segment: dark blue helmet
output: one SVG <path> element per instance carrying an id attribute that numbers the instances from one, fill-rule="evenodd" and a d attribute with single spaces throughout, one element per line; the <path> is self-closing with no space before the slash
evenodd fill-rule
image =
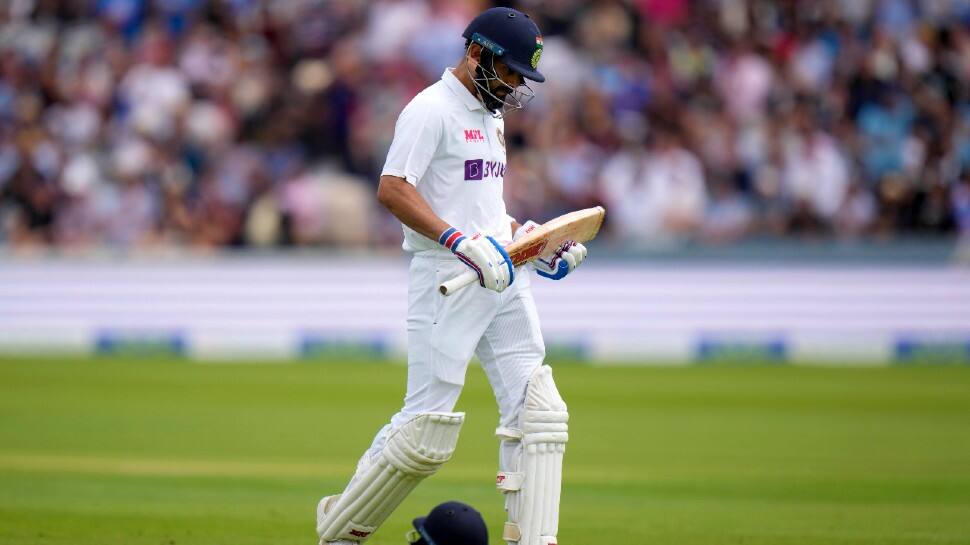
<path id="1" fill-rule="evenodd" d="M 433 509 L 427 517 L 421 517 L 414 519 L 413 524 L 417 534 L 421 538 L 411 542 L 423 545 L 488 545 L 488 534 L 486 525 L 480 513 L 469 505 L 455 501 L 450 501 L 439 505 Z"/>
<path id="2" fill-rule="evenodd" d="M 463 37 L 489 50 L 511 69 L 527 79 L 539 82 L 545 81 L 545 77 L 537 70 L 543 47 L 542 36 L 536 23 L 527 15 L 515 9 L 504 7 L 497 7 L 486 10 L 473 19 L 464 32 Z"/>

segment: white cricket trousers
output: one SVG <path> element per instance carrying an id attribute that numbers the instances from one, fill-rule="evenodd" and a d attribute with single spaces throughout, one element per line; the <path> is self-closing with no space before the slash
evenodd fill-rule
<path id="1" fill-rule="evenodd" d="M 513 284 L 500 294 L 473 284 L 445 298 L 437 290 L 440 283 L 464 272 L 468 268 L 446 250 L 415 253 L 410 264 L 408 316 L 408 369 L 407 388 L 403 407 L 377 435 L 362 461 L 379 453 L 389 433 L 420 413 L 436 411 L 453 412 L 463 386 L 468 364 L 473 354 L 478 356 L 497 400 L 501 427 L 519 428 L 519 419 L 528 380 L 544 359 L 545 351 L 536 310 L 530 287 L 529 271 L 524 267 L 517 267 Z M 504 470 L 510 467 L 516 452 L 501 450 L 499 467 Z"/>

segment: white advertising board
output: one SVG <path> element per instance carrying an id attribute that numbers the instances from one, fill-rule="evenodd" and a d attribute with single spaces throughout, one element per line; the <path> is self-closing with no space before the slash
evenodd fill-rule
<path id="1" fill-rule="evenodd" d="M 534 278 L 533 285 L 550 354 L 602 363 L 678 364 L 716 360 L 741 361 L 758 360 L 843 364 L 879 364 L 894 361 L 970 360 L 970 270 L 938 266 L 846 267 L 793 265 L 727 266 L 590 261 L 569 278 L 556 282 Z M 407 262 L 405 258 L 355 257 L 227 256 L 203 258 L 87 259 L 46 258 L 5 260 L 0 266 L 0 351 L 11 353 L 68 352 L 132 353 L 177 352 L 196 359 L 289 359 L 357 353 L 403 357 L 406 341 Z"/>

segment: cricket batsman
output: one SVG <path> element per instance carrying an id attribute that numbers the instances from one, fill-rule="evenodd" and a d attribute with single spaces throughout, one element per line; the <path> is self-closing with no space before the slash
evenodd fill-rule
<path id="1" fill-rule="evenodd" d="M 412 254 L 408 296 L 408 379 L 403 408 L 379 432 L 358 463 L 356 473 L 341 494 L 323 498 L 317 508 L 317 530 L 322 543 L 355 544 L 367 540 L 421 480 L 437 471 L 452 455 L 465 414 L 452 412 L 461 393 L 468 364 L 473 354 L 479 358 L 496 397 L 500 413 L 498 489 L 504 494 L 508 519 L 502 534 L 506 543 L 522 545 L 556 545 L 563 455 L 567 439 L 568 410 L 554 383 L 550 367 L 543 364 L 545 352 L 527 270 L 515 270 L 503 246 L 537 225 L 530 221 L 522 225 L 507 214 L 503 196 L 506 155 L 503 116 L 522 107 L 534 95 L 525 80 L 541 82 L 546 79 L 538 70 L 543 44 L 538 26 L 524 13 L 510 8 L 492 8 L 478 15 L 462 33 L 466 41 L 464 58 L 453 68 L 446 69 L 440 80 L 419 93 L 401 112 L 380 180 L 378 200 L 404 224 L 404 250 Z M 539 276 L 559 280 L 579 266 L 587 255 L 586 247 L 571 240 L 532 263 Z M 444 298 L 437 286 L 468 269 L 475 271 L 479 284 Z"/>

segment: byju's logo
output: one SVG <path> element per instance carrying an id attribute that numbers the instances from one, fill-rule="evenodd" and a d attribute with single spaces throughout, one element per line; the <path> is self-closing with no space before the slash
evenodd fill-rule
<path id="1" fill-rule="evenodd" d="M 503 178 L 506 171 L 506 165 L 498 161 L 485 161 L 482 159 L 475 159 L 471 160 L 466 160 L 464 164 L 465 181 L 479 181 L 488 178 Z"/>
<path id="2" fill-rule="evenodd" d="M 474 160 L 466 160 L 464 164 L 465 177 L 464 178 L 466 181 L 481 180 L 483 179 L 484 171 L 483 167 L 484 159 L 476 159 Z"/>

